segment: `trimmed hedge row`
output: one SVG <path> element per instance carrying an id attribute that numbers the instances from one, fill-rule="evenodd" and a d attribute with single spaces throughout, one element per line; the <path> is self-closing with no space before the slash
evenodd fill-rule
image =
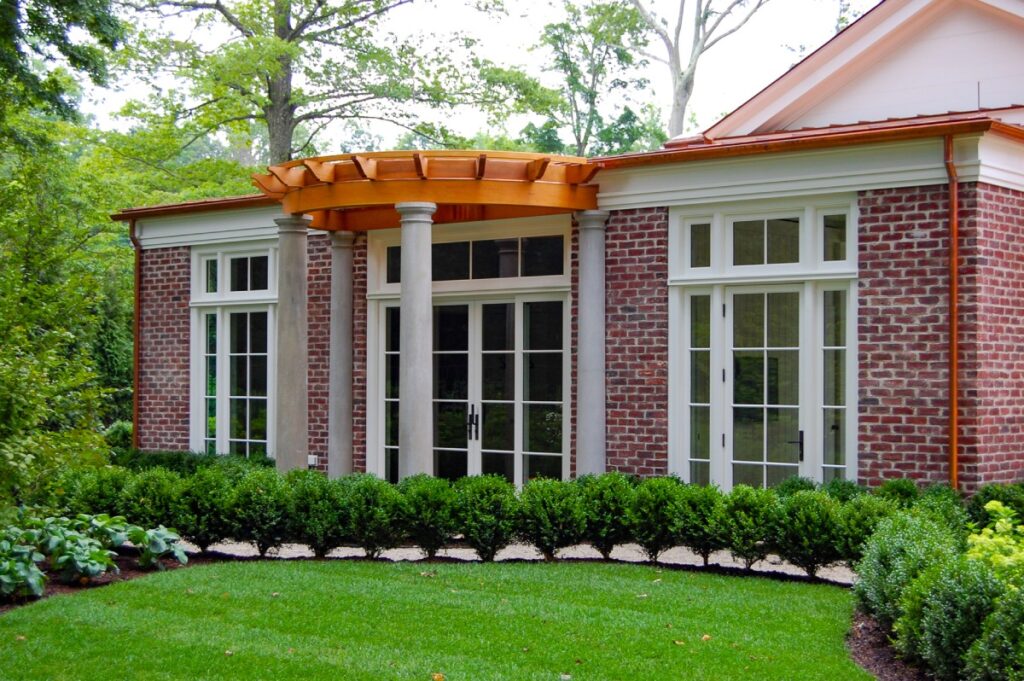
<path id="1" fill-rule="evenodd" d="M 282 477 L 273 469 L 228 463 L 198 467 L 191 476 L 160 468 L 149 468 L 134 472 L 115 467 L 69 471 L 58 485 L 59 503 L 74 513 L 114 512 L 140 524 L 173 526 L 202 550 L 226 538 L 252 543 L 262 555 L 288 541 L 306 545 L 320 558 L 338 546 L 358 546 L 370 557 L 402 544 L 415 543 L 430 557 L 459 537 L 486 562 L 514 541 L 533 544 L 547 560 L 553 560 L 560 548 L 588 542 L 607 559 L 616 545 L 636 542 L 652 562 L 673 546 L 684 546 L 701 556 L 706 566 L 715 551 L 727 550 L 748 568 L 775 553 L 814 576 L 822 567 L 842 561 L 851 564 L 860 559 L 864 542 L 881 520 L 897 512 L 903 502 L 884 495 L 867 494 L 852 483 L 833 483 L 821 489 L 799 478 L 771 491 L 739 486 L 726 495 L 714 487 L 687 485 L 672 477 L 639 479 L 617 473 L 583 477 L 571 482 L 541 479 L 530 482 L 519 492 L 504 479 L 496 476 L 468 477 L 453 483 L 427 476 L 414 476 L 394 486 L 368 474 L 356 474 L 332 481 L 315 471 L 296 471 Z"/>

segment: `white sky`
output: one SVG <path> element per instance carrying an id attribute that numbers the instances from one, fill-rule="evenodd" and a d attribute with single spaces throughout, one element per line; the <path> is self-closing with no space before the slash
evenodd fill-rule
<path id="1" fill-rule="evenodd" d="M 703 56 L 689 109 L 696 115 L 698 126 L 692 130 L 705 129 L 782 74 L 798 60 L 801 46 L 807 54 L 833 36 L 839 0 L 773 0 L 760 10 L 743 29 L 721 42 Z M 521 66 L 534 75 L 541 75 L 546 58 L 542 50 L 530 50 L 545 24 L 561 19 L 561 0 L 505 0 L 508 14 L 499 20 L 467 9 L 463 0 L 418 1 L 390 12 L 385 28 L 400 35 L 422 36 L 424 47 L 455 30 L 477 38 L 481 55 L 501 64 Z M 123 127 L 109 115 L 126 99 L 145 95 L 126 84 L 121 92 L 92 89 L 82 107 L 95 116 L 100 127 Z M 669 81 L 667 69 L 663 64 L 651 62 L 645 75 L 652 81 L 650 91 L 638 98 L 647 98 L 661 109 L 663 119 L 667 124 Z M 487 126 L 483 116 L 466 112 L 449 122 L 459 133 L 470 135 Z M 647 0 L 661 15 L 673 20 L 680 0 Z M 370 129 L 382 138 L 385 148 L 401 135 L 401 130 L 384 124 Z M 850 0 L 851 10 L 862 12 L 877 4 L 877 0 Z M 515 119 L 507 125 L 508 132 L 515 135 L 527 119 Z M 652 41 L 650 52 L 661 55 L 662 44 Z M 321 145 L 325 154 L 333 151 L 326 142 Z"/>

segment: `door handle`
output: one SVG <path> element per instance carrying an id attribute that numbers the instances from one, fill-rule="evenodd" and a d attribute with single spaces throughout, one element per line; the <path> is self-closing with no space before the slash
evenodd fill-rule
<path id="1" fill-rule="evenodd" d="M 476 410 L 475 404 L 470 404 L 467 419 L 467 439 L 472 440 L 479 439 L 479 433 L 480 415 Z"/>
<path id="2" fill-rule="evenodd" d="M 804 431 L 800 430 L 798 433 L 798 440 L 792 441 L 787 441 L 788 444 L 797 444 L 799 453 L 799 461 L 804 462 L 805 441 L 804 435 Z"/>

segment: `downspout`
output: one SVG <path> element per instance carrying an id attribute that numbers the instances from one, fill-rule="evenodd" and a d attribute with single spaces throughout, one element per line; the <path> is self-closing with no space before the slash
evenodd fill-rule
<path id="1" fill-rule="evenodd" d="M 958 457 L 959 403 L 958 375 L 959 371 L 958 295 L 959 273 L 959 233 L 958 176 L 953 157 L 953 135 L 946 135 L 944 139 L 945 166 L 949 182 L 949 205 L 948 210 L 949 234 L 949 386 L 949 483 L 954 490 L 958 490 Z"/>
<path id="2" fill-rule="evenodd" d="M 134 299 L 133 322 L 133 376 L 132 381 L 133 389 L 132 402 L 132 448 L 139 449 L 139 389 L 140 351 L 141 287 L 141 246 L 136 233 L 136 222 L 133 218 L 129 224 L 129 237 L 134 249 Z"/>

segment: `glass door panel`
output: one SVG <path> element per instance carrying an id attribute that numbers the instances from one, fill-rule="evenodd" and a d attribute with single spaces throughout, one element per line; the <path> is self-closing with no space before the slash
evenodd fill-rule
<path id="1" fill-rule="evenodd" d="M 800 295 L 797 291 L 748 292 L 744 291 L 731 294 L 731 349 L 732 369 L 730 414 L 731 418 L 733 484 L 745 484 L 758 487 L 770 486 L 799 473 L 803 447 L 800 423 Z"/>
<path id="2" fill-rule="evenodd" d="M 433 377 L 434 471 L 436 476 L 453 480 L 468 474 L 469 436 L 467 425 L 469 412 L 470 305 L 434 305 Z"/>
<path id="3" fill-rule="evenodd" d="M 478 442 L 481 452 L 481 471 L 486 474 L 500 474 L 514 481 L 515 433 L 515 375 L 516 355 L 515 351 L 516 305 L 510 302 L 480 304 L 480 430 Z"/>

